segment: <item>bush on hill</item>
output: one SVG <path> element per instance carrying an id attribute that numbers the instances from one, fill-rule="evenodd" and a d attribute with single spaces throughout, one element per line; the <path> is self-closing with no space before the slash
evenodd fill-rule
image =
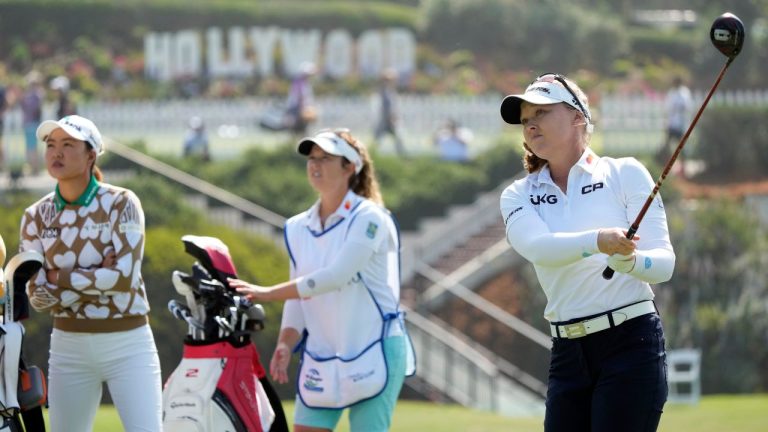
<path id="1" fill-rule="evenodd" d="M 667 335 L 669 348 L 697 348 L 702 350 L 702 388 L 705 393 L 738 393 L 765 392 L 768 388 L 768 347 L 765 343 L 765 336 L 768 332 L 768 304 L 765 300 L 768 290 L 765 275 L 765 265 L 768 255 L 765 231 L 754 214 L 744 211 L 744 205 L 732 199 L 720 199 L 707 202 L 700 202 L 690 211 L 672 211 L 668 205 L 670 231 L 677 258 L 674 277 L 656 289 Z M 717 365 L 729 364 L 727 374 Z"/>
<path id="2" fill-rule="evenodd" d="M 768 166 L 768 126 L 765 121 L 768 116 L 768 108 L 742 107 L 718 107 L 713 101 L 697 127 L 697 134 L 699 141 L 693 149 L 694 156 L 705 162 L 706 170 L 701 174 L 702 179 L 710 181 L 726 181 L 751 180 L 767 177 L 766 167 Z"/>
<path id="3" fill-rule="evenodd" d="M 661 67 L 669 71 L 682 70 L 696 88 L 710 85 L 710 72 L 721 64 L 722 58 L 707 40 L 710 19 L 722 12 L 718 2 L 708 1 L 692 7 L 682 2 L 654 2 L 640 6 L 600 0 L 581 0 L 564 4 L 554 1 L 491 0 L 465 1 L 458 0 L 334 1 L 244 1 L 188 2 L 176 0 L 113 2 L 107 0 L 58 2 L 47 0 L 7 0 L 0 3 L 0 59 L 10 75 L 6 81 L 13 86 L 23 87 L 23 75 L 32 68 L 40 69 L 47 79 L 66 72 L 71 78 L 74 98 L 133 99 L 207 96 L 215 98 L 283 94 L 287 86 L 286 77 L 235 80 L 198 78 L 163 84 L 144 79 L 143 36 L 150 31 L 171 31 L 219 26 L 273 26 L 327 30 L 342 27 L 357 35 L 370 28 L 403 27 L 415 31 L 419 44 L 417 55 L 418 69 L 409 79 L 408 92 L 478 94 L 494 90 L 504 92 L 518 91 L 530 80 L 532 72 L 555 71 L 572 75 L 587 70 L 608 84 L 636 78 L 658 81 L 652 74 Z M 765 87 L 766 80 L 762 70 L 768 56 L 761 48 L 768 39 L 761 16 L 768 12 L 765 6 L 751 0 L 732 1 L 731 10 L 741 16 L 749 31 L 743 51 L 751 53 L 734 65 L 743 78 L 737 82 L 726 80 L 722 86 Z M 693 9 L 698 16 L 695 24 L 680 28 L 637 24 L 633 17 L 637 9 Z M 318 80 L 317 92 L 349 94 L 370 91 L 376 81 L 352 76 L 337 80 Z M 471 52 L 470 61 L 457 65 L 452 57 L 457 50 L 463 56 Z M 660 82 L 666 88 L 672 81 L 671 73 Z"/>

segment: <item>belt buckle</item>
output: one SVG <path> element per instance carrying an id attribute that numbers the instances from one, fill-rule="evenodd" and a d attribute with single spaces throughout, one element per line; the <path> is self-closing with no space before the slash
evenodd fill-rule
<path id="1" fill-rule="evenodd" d="M 579 338 L 587 335 L 587 331 L 585 326 L 583 322 L 577 322 L 579 323 L 568 324 L 562 326 L 566 334 L 566 337 L 570 339 Z"/>

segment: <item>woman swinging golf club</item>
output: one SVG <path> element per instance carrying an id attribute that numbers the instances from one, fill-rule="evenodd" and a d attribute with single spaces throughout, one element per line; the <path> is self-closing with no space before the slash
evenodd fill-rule
<path id="1" fill-rule="evenodd" d="M 661 321 L 653 302 L 654 295 L 649 284 L 667 281 L 672 275 L 675 258 L 669 239 L 665 213 L 659 197 L 634 241 L 626 238 L 625 226 L 638 212 L 653 186 L 650 173 L 634 158 L 615 159 L 600 157 L 588 147 L 593 124 L 587 98 L 575 83 L 558 74 L 544 74 L 535 79 L 523 94 L 506 96 L 501 107 L 502 118 L 508 123 L 522 124 L 525 150 L 525 165 L 530 175 L 508 187 L 501 196 L 501 211 L 506 227 L 506 236 L 513 248 L 532 263 L 548 300 L 544 315 L 549 322 L 553 339 L 546 405 L 545 431 L 550 432 L 646 432 L 656 430 L 667 395 L 664 336 Z M 609 281 L 600 276 L 606 262 L 621 275 Z"/>

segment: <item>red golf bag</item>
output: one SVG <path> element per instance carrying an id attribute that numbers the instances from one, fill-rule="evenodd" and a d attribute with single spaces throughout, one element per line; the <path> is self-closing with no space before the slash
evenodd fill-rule
<path id="1" fill-rule="evenodd" d="M 190 274 L 175 271 L 172 278 L 176 291 L 185 297 L 186 305 L 174 299 L 169 302 L 169 310 L 178 318 L 188 322 L 188 333 L 184 341 L 183 359 L 166 382 L 163 392 L 163 427 L 166 432 L 185 431 L 241 431 L 246 432 L 289 431 L 280 400 L 268 380 L 257 351 L 250 338 L 252 333 L 263 328 L 264 312 L 262 307 L 240 296 L 228 286 L 227 277 L 237 277 L 235 268 L 226 245 L 217 238 L 187 235 L 182 238 L 186 252 L 197 259 Z"/>

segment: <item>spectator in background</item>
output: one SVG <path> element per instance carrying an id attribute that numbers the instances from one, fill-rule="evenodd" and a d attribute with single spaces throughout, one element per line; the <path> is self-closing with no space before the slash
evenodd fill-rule
<path id="1" fill-rule="evenodd" d="M 183 144 L 183 157 L 198 157 L 204 161 L 210 161 L 209 142 L 204 123 L 201 118 L 197 116 L 192 116 L 189 121 L 189 130 Z"/>
<path id="2" fill-rule="evenodd" d="M 688 125 L 689 114 L 693 104 L 690 90 L 684 83 L 681 77 L 676 77 L 673 82 L 673 86 L 668 92 L 666 98 L 666 110 L 667 114 L 666 133 L 665 139 L 657 156 L 657 162 L 662 165 L 666 164 L 678 143 L 682 138 Z M 684 175 L 682 154 L 680 154 L 675 165 L 679 172 Z"/>
<path id="3" fill-rule="evenodd" d="M 36 132 L 42 118 L 42 104 L 44 97 L 44 90 L 42 86 L 42 76 L 37 70 L 31 70 L 25 78 L 27 87 L 21 98 L 20 104 L 22 112 L 23 127 L 25 138 L 26 156 L 31 175 L 37 174 L 39 170 L 39 157 L 37 149 L 37 143 Z"/>
<path id="4" fill-rule="evenodd" d="M 306 135 L 307 131 L 307 127 L 317 119 L 317 112 L 314 103 L 314 95 L 311 80 L 313 76 L 317 73 L 317 69 L 314 63 L 309 62 L 305 62 L 300 65 L 298 72 L 292 82 L 290 88 L 286 104 L 286 114 L 285 114 L 287 129 L 298 135 Z"/>
<path id="5" fill-rule="evenodd" d="M 468 147 L 473 138 L 473 132 L 467 128 L 461 126 L 453 119 L 449 119 L 444 127 L 436 132 L 434 143 L 442 160 L 463 163 L 469 161 L 469 156 Z"/>
<path id="6" fill-rule="evenodd" d="M 70 80 L 65 76 L 56 76 L 50 83 L 50 88 L 57 93 L 57 104 L 56 118 L 60 119 L 69 115 L 73 115 L 77 113 L 77 108 L 75 103 L 71 100 L 69 91 L 70 89 Z"/>
<path id="7" fill-rule="evenodd" d="M 404 157 L 406 154 L 403 143 L 398 131 L 397 90 L 396 92 L 397 80 L 397 72 L 392 69 L 385 69 L 380 78 L 380 83 L 376 101 L 379 113 L 377 126 L 374 132 L 374 137 L 376 144 L 380 146 L 384 137 L 388 135 L 392 137 L 397 154 Z"/>

